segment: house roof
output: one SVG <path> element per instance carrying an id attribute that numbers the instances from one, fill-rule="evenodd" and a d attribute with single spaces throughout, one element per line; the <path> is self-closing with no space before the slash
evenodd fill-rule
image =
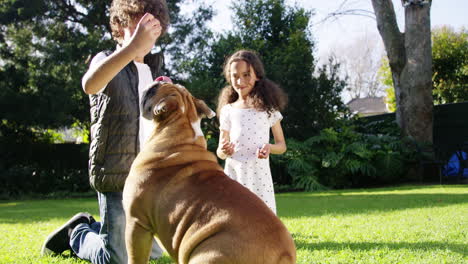
<path id="1" fill-rule="evenodd" d="M 387 113 L 389 112 L 383 97 L 367 97 L 365 98 L 357 98 L 353 99 L 346 104 L 348 106 L 352 113 L 356 113 L 356 112 L 362 115 L 367 115 Z"/>

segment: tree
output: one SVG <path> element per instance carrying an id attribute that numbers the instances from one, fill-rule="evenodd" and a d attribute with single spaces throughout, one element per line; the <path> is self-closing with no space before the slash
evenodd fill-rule
<path id="1" fill-rule="evenodd" d="M 185 82 L 188 76 L 191 72 L 198 71 L 206 65 L 206 60 L 204 56 L 199 55 L 209 53 L 211 40 L 213 39 L 213 32 L 205 24 L 213 18 L 213 10 L 211 6 L 207 6 L 203 1 L 194 1 L 180 0 L 178 1 L 168 1 L 169 7 L 171 11 L 171 31 L 162 42 L 163 43 L 161 48 L 167 56 L 166 64 L 167 74 L 177 81 Z M 190 15 L 180 15 L 181 5 L 190 3 L 193 10 Z"/>
<path id="2" fill-rule="evenodd" d="M 381 63 L 381 52 L 383 48 L 380 44 L 375 35 L 370 36 L 367 34 L 357 38 L 351 42 L 336 49 L 333 53 L 339 63 L 340 62 L 342 74 L 347 77 L 347 81 L 348 85 L 346 90 L 351 98 L 351 99 L 365 97 L 375 97 L 380 96 L 383 92 L 383 88 L 378 79 L 378 75 L 377 73 Z"/>
<path id="3" fill-rule="evenodd" d="M 381 83 L 385 90 L 386 95 L 385 98 L 385 102 L 390 112 L 394 112 L 396 111 L 396 107 L 395 92 L 393 85 L 392 76 L 388 61 L 388 59 L 385 55 L 382 59 L 381 67 L 379 69 L 377 74 L 378 76 L 379 82 Z"/>
<path id="4" fill-rule="evenodd" d="M 89 106 L 87 97 L 81 90 L 81 79 L 87 68 L 91 57 L 102 50 L 115 48 L 115 42 L 111 39 L 108 14 L 107 10 L 111 1 L 97 0 L 54 1 L 34 0 L 13 0 L 3 1 L 0 10 L 0 83 L 0 107 L 1 115 L 0 131 L 4 136 L 7 131 L 39 131 L 43 129 L 64 127 L 76 123 L 87 126 L 89 118 Z M 173 57 L 166 70 L 176 76 L 179 69 L 183 72 L 181 57 L 188 49 L 194 53 L 203 47 L 199 35 L 207 34 L 202 25 L 213 16 L 211 8 L 200 6 L 189 16 L 180 14 L 180 6 L 185 0 L 168 1 L 171 19 L 171 32 L 159 41 L 157 49 L 165 51 L 166 57 Z"/>
<path id="5" fill-rule="evenodd" d="M 457 33 L 453 28 L 446 26 L 432 29 L 432 49 L 433 63 L 434 99 L 436 103 L 452 103 L 468 101 L 468 32 L 466 28 L 462 28 Z"/>
<path id="6" fill-rule="evenodd" d="M 85 120 L 88 113 L 85 94 L 81 91 L 80 79 L 86 68 L 86 63 L 90 50 L 106 48 L 111 44 L 109 40 L 100 38 L 108 29 L 106 24 L 100 22 L 104 17 L 106 5 L 104 0 L 88 6 L 86 14 L 81 12 L 67 1 L 4 1 L 0 13 L 0 52 L 1 56 L 0 73 L 0 101 L 2 116 L 2 128 L 9 127 L 15 130 L 26 130 L 32 127 L 37 129 L 50 127 L 55 128 L 81 120 Z M 79 3 L 86 4 L 86 1 L 78 1 Z"/>
<path id="7" fill-rule="evenodd" d="M 455 32 L 452 28 L 445 26 L 432 29 L 432 46 L 433 68 L 433 74 L 432 79 L 434 84 L 433 95 L 435 104 L 448 103 L 454 103 L 468 101 L 468 91 L 467 87 L 468 79 L 468 35 L 466 29 L 461 28 L 460 32 Z M 388 64 L 388 59 L 384 59 L 378 74 L 380 82 L 386 87 L 387 103 L 394 108 L 396 107 L 395 96 L 390 68 Z"/>
<path id="8" fill-rule="evenodd" d="M 383 40 L 389 61 L 394 85 L 397 105 L 396 118 L 404 136 L 409 136 L 418 141 L 427 142 L 432 142 L 433 117 L 432 116 L 433 108 L 432 85 L 432 65 L 430 19 L 431 0 L 402 0 L 405 7 L 405 29 L 404 34 L 399 30 L 393 5 L 391 0 L 371 0 L 376 17 L 377 23 L 377 27 Z"/>

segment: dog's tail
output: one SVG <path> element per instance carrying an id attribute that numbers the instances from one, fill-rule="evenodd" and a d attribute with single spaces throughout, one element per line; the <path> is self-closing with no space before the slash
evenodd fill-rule
<path id="1" fill-rule="evenodd" d="M 284 253 L 279 256 L 278 264 L 296 264 L 296 258 L 295 254 L 294 254 L 290 252 L 282 252 Z"/>
<path id="2" fill-rule="evenodd" d="M 296 249 L 294 241 L 292 237 L 289 232 L 285 231 L 287 232 L 282 232 L 281 235 L 282 236 L 280 240 L 283 242 L 282 245 L 281 251 L 279 252 L 278 259 L 276 263 L 281 264 L 296 264 Z"/>

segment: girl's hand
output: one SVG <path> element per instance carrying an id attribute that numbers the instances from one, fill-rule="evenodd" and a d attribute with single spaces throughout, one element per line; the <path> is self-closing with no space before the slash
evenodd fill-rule
<path id="1" fill-rule="evenodd" d="M 227 141 L 223 141 L 222 144 L 221 149 L 224 154 L 228 156 L 231 156 L 234 152 L 234 147 L 235 147 L 234 143 Z"/>
<path id="2" fill-rule="evenodd" d="M 258 148 L 256 152 L 257 158 L 261 159 L 265 159 L 268 158 L 271 151 L 270 144 L 265 144 L 260 148 Z"/>

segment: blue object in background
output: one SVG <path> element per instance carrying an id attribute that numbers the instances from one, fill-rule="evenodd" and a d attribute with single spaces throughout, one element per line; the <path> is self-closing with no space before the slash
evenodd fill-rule
<path id="1" fill-rule="evenodd" d="M 458 151 L 458 152 L 452 155 L 447 163 L 443 168 L 442 173 L 445 176 L 457 176 L 459 175 L 460 165 L 461 167 L 460 161 L 457 155 L 457 153 L 465 160 L 467 159 L 467 153 L 462 151 Z M 462 177 L 467 178 L 468 178 L 468 168 L 464 168 L 463 172 Z"/>

